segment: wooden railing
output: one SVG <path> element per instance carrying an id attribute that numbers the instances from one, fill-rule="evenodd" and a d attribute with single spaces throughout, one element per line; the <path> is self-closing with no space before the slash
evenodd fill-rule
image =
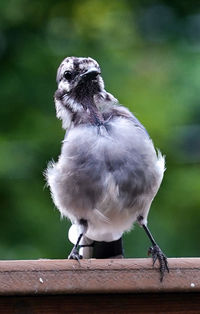
<path id="1" fill-rule="evenodd" d="M 95 259 L 75 261 L 73 260 L 37 260 L 15 261 L 0 261 L 0 313 L 94 313 L 185 313 L 200 313 L 200 258 L 188 258 L 168 259 L 170 272 L 165 274 L 164 281 L 160 283 L 158 266 L 152 267 L 152 262 L 149 257 L 148 259 L 109 259 L 99 260 Z"/>

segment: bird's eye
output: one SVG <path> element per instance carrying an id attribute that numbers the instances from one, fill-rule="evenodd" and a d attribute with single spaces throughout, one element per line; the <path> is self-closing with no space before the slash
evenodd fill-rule
<path id="1" fill-rule="evenodd" d="M 70 81 L 72 78 L 72 73 L 69 71 L 65 71 L 63 76 L 65 79 Z"/>

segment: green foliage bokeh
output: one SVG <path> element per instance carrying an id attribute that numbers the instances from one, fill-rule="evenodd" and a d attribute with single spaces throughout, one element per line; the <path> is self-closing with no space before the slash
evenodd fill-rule
<path id="1" fill-rule="evenodd" d="M 43 174 L 49 160 L 57 159 L 64 134 L 60 121 L 56 120 L 53 97 L 56 88 L 55 77 L 57 68 L 64 57 L 72 55 L 79 56 L 90 56 L 99 62 L 107 90 L 112 93 L 137 116 L 146 127 L 156 145 L 166 156 L 167 170 L 160 190 L 152 205 L 149 217 L 149 226 L 158 242 L 168 256 L 198 256 L 200 251 L 199 237 L 200 211 L 200 70 L 200 8 L 195 1 L 185 2 L 156 1 L 100 0 L 53 1 L 1 0 L 0 5 L 0 60 L 1 66 L 0 87 L 1 111 L 0 160 L 0 198 L 1 204 L 0 227 L 0 259 L 66 258 L 71 246 L 67 239 L 68 221 L 61 219 L 51 200 L 49 191 L 45 186 Z M 137 226 L 124 237 L 126 257 L 145 257 L 149 244 L 148 240 L 142 230 Z"/>

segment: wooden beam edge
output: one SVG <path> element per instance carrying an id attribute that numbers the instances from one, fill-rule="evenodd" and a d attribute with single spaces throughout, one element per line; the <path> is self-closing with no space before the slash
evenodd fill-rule
<path id="1" fill-rule="evenodd" d="M 102 260 L 98 259 L 80 260 L 80 262 L 72 260 L 47 260 L 49 259 L 34 260 L 0 261 L 0 295 L 19 295 L 64 294 L 121 293 L 147 293 L 151 292 L 155 293 L 170 292 L 200 292 L 200 258 L 168 258 L 170 272 L 165 274 L 163 282 L 160 282 L 158 265 L 152 266 L 152 261 L 149 257 L 145 259 L 106 259 Z"/>

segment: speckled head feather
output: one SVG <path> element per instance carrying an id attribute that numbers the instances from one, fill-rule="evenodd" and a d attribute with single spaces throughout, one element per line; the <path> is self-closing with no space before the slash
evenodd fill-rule
<path id="1" fill-rule="evenodd" d="M 68 57 L 63 60 L 58 69 L 57 74 L 57 80 L 58 88 L 55 93 L 55 101 L 57 117 L 63 121 L 63 127 L 64 129 L 68 128 L 72 121 L 76 124 L 84 123 L 101 124 L 102 122 L 102 117 L 97 108 L 104 107 L 105 103 L 108 108 L 110 103 L 111 104 L 117 101 L 113 96 L 105 91 L 103 81 L 99 64 L 93 59 L 89 57 L 88 58 L 80 57 Z"/>
<path id="2" fill-rule="evenodd" d="M 77 86 L 80 83 L 84 73 L 86 73 L 88 70 L 93 69 L 97 71 L 97 76 L 92 80 L 90 80 L 90 86 L 93 80 L 94 83 L 94 79 L 96 79 L 96 83 L 98 83 L 100 89 L 104 89 L 103 80 L 98 76 L 100 73 L 100 67 L 98 63 L 93 59 L 89 57 L 87 58 L 80 57 L 80 58 L 71 56 L 73 57 L 68 57 L 63 60 L 58 69 L 57 74 L 57 78 L 56 78 L 58 86 L 58 89 L 65 90 L 66 93 L 72 92 Z"/>

